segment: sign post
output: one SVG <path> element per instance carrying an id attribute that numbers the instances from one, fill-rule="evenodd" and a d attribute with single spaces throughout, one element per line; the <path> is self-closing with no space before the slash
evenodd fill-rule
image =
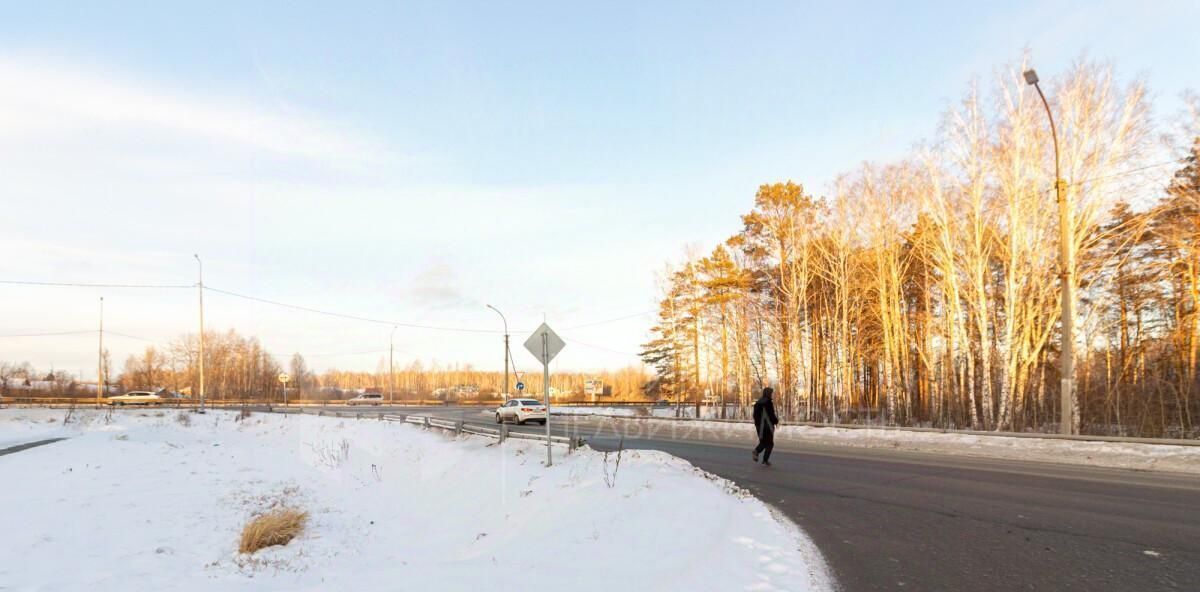
<path id="1" fill-rule="evenodd" d="M 290 380 L 290 376 L 286 373 L 281 373 L 278 377 L 279 382 L 281 382 L 283 386 L 283 399 L 285 408 L 288 404 L 287 393 L 287 384 Z"/>
<path id="2" fill-rule="evenodd" d="M 524 343 L 525 348 L 543 364 L 543 383 L 546 413 L 546 428 L 547 466 L 552 466 L 550 415 L 551 410 L 550 391 L 549 363 L 565 346 L 565 342 L 544 322 Z"/>

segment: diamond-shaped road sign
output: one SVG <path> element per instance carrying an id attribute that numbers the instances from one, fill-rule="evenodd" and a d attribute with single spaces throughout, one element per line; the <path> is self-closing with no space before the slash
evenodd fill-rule
<path id="1" fill-rule="evenodd" d="M 565 347 L 565 342 L 544 322 L 530 337 L 524 344 L 525 348 L 537 358 L 544 365 L 548 365 L 551 360 Z"/>

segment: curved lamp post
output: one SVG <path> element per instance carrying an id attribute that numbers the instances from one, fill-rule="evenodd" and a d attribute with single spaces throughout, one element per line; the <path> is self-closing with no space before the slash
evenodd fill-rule
<path id="1" fill-rule="evenodd" d="M 498 313 L 504 325 L 504 390 L 503 397 L 506 402 L 509 392 L 509 366 L 510 350 L 509 335 L 506 318 L 497 308 L 487 303 L 486 307 Z"/>
<path id="2" fill-rule="evenodd" d="M 1059 214 L 1060 238 L 1060 256 L 1061 312 L 1063 332 L 1060 363 L 1061 383 L 1061 434 L 1072 434 L 1076 432 L 1074 377 L 1074 303 L 1075 297 L 1073 235 L 1074 228 L 1073 214 L 1066 192 L 1066 184 L 1061 175 L 1059 148 L 1055 123 L 1047 100 L 1039 84 L 1039 79 L 1035 70 L 1031 69 L 1024 72 L 1025 81 L 1036 89 L 1047 114 L 1054 144 L 1055 162 L 1055 188 Z"/>

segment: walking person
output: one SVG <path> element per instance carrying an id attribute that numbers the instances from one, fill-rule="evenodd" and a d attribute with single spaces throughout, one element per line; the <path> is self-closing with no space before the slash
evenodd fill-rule
<path id="1" fill-rule="evenodd" d="M 758 462 L 760 453 L 762 454 L 762 465 L 771 466 L 769 460 L 774 444 L 773 438 L 775 428 L 779 421 L 772 401 L 773 391 L 772 387 L 763 388 L 762 395 L 755 403 L 753 409 L 753 417 L 759 441 L 758 446 L 753 450 L 753 461 Z"/>

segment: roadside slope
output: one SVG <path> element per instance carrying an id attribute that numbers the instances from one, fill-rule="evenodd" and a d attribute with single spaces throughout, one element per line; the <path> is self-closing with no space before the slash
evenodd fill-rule
<path id="1" fill-rule="evenodd" d="M 517 441 L 501 446 L 476 438 L 453 439 L 411 426 L 364 420 L 256 414 L 238 423 L 234 413 L 215 412 L 204 416 L 130 411 L 105 424 L 100 414 L 82 414 L 78 423 L 62 427 L 72 439 L 0 459 L 0 473 L 24 486 L 0 491 L 0 519 L 14 535 L 0 540 L 0 555 L 25 557 L 21 564 L 0 566 L 0 581 L 20 589 L 92 589 L 99 591 L 151 587 L 168 590 L 253 589 L 384 588 L 402 582 L 410 589 L 469 590 L 737 590 L 827 590 L 832 587 L 819 552 L 799 530 L 756 499 L 674 457 L 655 451 L 624 451 L 618 470 L 615 455 L 585 450 L 567 457 L 559 450 L 554 468 L 542 467 L 543 447 Z M 248 518 L 277 506 L 293 506 L 312 512 L 308 531 L 293 542 L 249 556 L 236 553 L 237 533 Z M 0 415 L 0 437 L 19 422 L 47 423 L 62 412 L 25 411 Z M 72 557 L 72 570 L 60 569 L 63 556 Z"/>

